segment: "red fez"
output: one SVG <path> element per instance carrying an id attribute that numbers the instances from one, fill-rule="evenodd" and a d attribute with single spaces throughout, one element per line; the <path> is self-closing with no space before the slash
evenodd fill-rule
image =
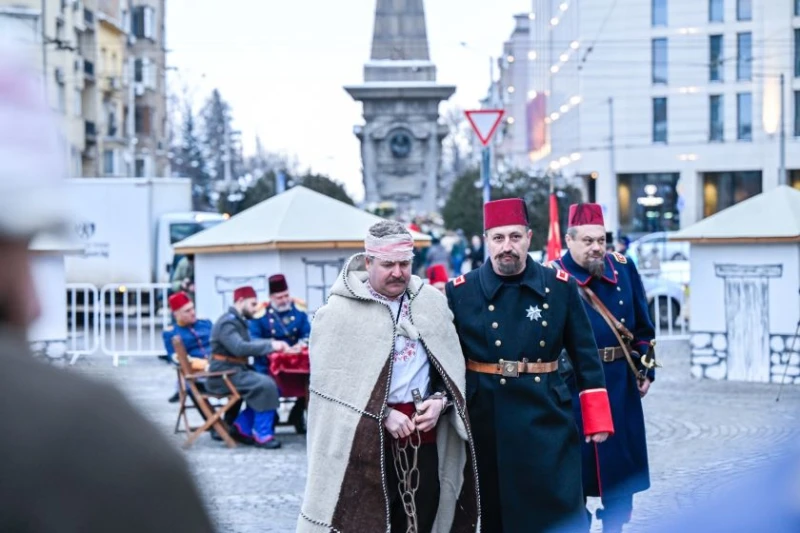
<path id="1" fill-rule="evenodd" d="M 185 306 L 191 302 L 191 300 L 187 294 L 183 292 L 178 292 L 171 295 L 168 299 L 169 306 L 172 311 L 178 311 Z"/>
<path id="2" fill-rule="evenodd" d="M 233 297 L 234 302 L 238 301 L 242 299 L 251 298 L 257 298 L 256 291 L 250 286 L 245 286 L 237 288 L 234 292 Z"/>
<path id="3" fill-rule="evenodd" d="M 270 294 L 273 294 L 288 291 L 288 285 L 285 276 L 281 274 L 277 274 L 269 277 L 268 280 L 269 286 L 269 290 Z"/>
<path id="4" fill-rule="evenodd" d="M 435 264 L 428 268 L 426 272 L 427 277 L 430 283 L 433 284 L 441 282 L 444 283 L 448 283 L 449 277 L 445 264 Z"/>
<path id="5" fill-rule="evenodd" d="M 420 233 L 422 232 L 420 226 L 415 223 L 410 223 L 407 228 L 408 229 L 411 231 L 414 231 Z"/>
<path id="6" fill-rule="evenodd" d="M 487 202 L 484 206 L 484 230 L 488 230 L 497 227 L 513 225 L 519 225 L 528 226 L 529 222 L 527 208 L 523 200 L 519 198 L 512 198 Z"/>
<path id="7" fill-rule="evenodd" d="M 595 225 L 604 226 L 604 220 L 601 206 L 595 203 L 581 203 L 571 205 L 569 210 L 568 227 L 588 225 Z"/>

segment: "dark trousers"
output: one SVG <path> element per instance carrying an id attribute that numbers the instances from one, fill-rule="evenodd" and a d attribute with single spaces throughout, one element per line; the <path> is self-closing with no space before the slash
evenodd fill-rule
<path id="1" fill-rule="evenodd" d="M 438 456 L 436 443 L 420 445 L 418 452 L 417 463 L 419 474 L 419 482 L 415 497 L 418 531 L 420 533 L 430 533 L 438 510 L 440 487 L 438 472 Z M 405 533 L 408 529 L 407 517 L 398 485 L 398 478 L 394 463 L 391 442 L 386 451 L 386 466 L 388 489 L 390 503 L 391 533 Z M 409 446 L 409 461 L 411 450 Z"/>
<path id="2" fill-rule="evenodd" d="M 620 533 L 624 525 L 630 521 L 633 508 L 633 494 L 626 494 L 624 495 L 614 495 L 613 497 L 603 496 L 602 498 L 603 510 L 597 509 L 597 517 L 603 521 L 603 533 Z"/>

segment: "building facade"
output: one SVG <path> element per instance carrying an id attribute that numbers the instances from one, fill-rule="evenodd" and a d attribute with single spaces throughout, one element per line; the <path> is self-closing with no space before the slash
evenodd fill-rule
<path id="1" fill-rule="evenodd" d="M 539 120 L 545 141 L 530 153 L 533 168 L 583 178 L 588 196 L 603 205 L 608 225 L 628 235 L 679 229 L 783 182 L 800 186 L 800 0 L 772 1 L 735 0 L 534 0 L 531 15 L 530 84 L 545 111 Z"/>
<path id="2" fill-rule="evenodd" d="M 165 53 L 164 46 L 164 0 L 0 0 L 0 32 L 13 35 L 25 43 L 34 64 L 40 64 L 45 88 L 53 110 L 60 116 L 69 176 L 126 176 L 149 177 L 168 175 L 166 120 Z"/>

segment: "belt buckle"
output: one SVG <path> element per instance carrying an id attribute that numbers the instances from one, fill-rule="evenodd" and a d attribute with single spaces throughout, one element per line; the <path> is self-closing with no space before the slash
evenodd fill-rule
<path id="1" fill-rule="evenodd" d="M 607 347 L 603 349 L 603 362 L 613 362 L 614 360 L 614 348 L 611 348 Z"/>
<path id="2" fill-rule="evenodd" d="M 519 366 L 517 361 L 504 361 L 501 365 L 501 375 L 504 377 L 519 377 Z"/>

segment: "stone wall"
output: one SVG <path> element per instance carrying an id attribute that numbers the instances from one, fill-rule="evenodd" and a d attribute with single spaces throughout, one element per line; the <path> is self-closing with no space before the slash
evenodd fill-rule
<path id="1" fill-rule="evenodd" d="M 702 379 L 727 380 L 728 357 L 727 348 L 728 342 L 726 333 L 696 332 L 691 335 L 691 373 L 693 377 Z M 770 335 L 770 382 L 779 383 L 786 375 L 786 384 L 800 384 L 800 339 L 795 339 L 794 335 Z"/>

